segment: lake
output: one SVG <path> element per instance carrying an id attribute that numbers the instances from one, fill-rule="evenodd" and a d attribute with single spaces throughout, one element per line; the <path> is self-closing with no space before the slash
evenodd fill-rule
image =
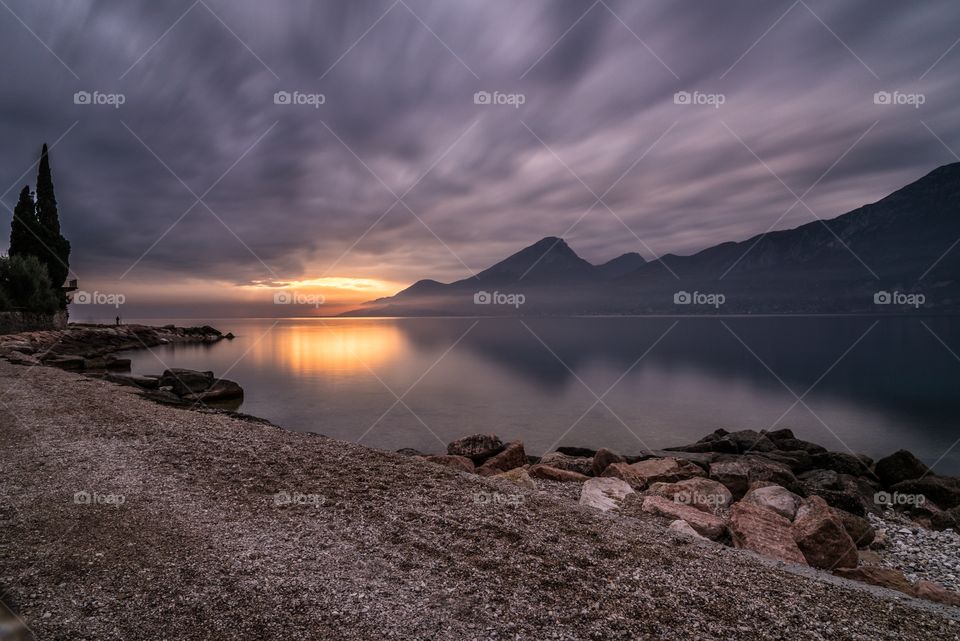
<path id="1" fill-rule="evenodd" d="M 559 445 L 604 446 L 624 453 L 689 443 L 720 427 L 731 430 L 791 427 L 797 436 L 834 450 L 862 452 L 876 458 L 906 447 L 941 473 L 960 474 L 960 419 L 960 322 L 946 318 L 830 317 L 611 318 L 228 319 L 137 321 L 153 324 L 210 324 L 238 338 L 212 345 L 170 346 L 128 353 L 135 374 L 157 374 L 169 366 L 206 370 L 241 383 L 247 393 L 240 410 L 286 427 L 391 450 L 408 447 L 431 453 L 443 452 L 447 442 L 474 432 L 494 432 L 506 439 L 523 439 L 529 453 L 540 454 Z"/>

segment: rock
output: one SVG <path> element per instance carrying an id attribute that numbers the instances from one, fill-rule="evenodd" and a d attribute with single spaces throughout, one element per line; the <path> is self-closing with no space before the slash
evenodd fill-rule
<path id="1" fill-rule="evenodd" d="M 872 585 L 895 590 L 908 594 L 912 594 L 914 589 L 910 582 L 901 571 L 889 568 L 868 565 L 858 567 L 838 568 L 833 571 L 835 575 L 845 578 L 858 581 Z"/>
<path id="2" fill-rule="evenodd" d="M 721 452 L 739 454 L 750 452 L 768 452 L 777 449 L 773 442 L 763 433 L 752 430 L 741 430 L 732 432 L 714 442 L 714 451 Z"/>
<path id="3" fill-rule="evenodd" d="M 791 450 L 789 451 L 774 451 L 762 453 L 758 456 L 780 463 L 789 467 L 794 474 L 799 474 L 815 468 L 812 455 L 802 450 Z"/>
<path id="4" fill-rule="evenodd" d="M 125 358 L 119 358 L 109 355 L 105 357 L 105 367 L 109 370 L 118 370 L 129 371 L 132 363 L 131 359 Z"/>
<path id="5" fill-rule="evenodd" d="M 555 468 L 580 473 L 578 474 L 588 475 L 592 474 L 593 466 L 593 458 L 572 456 L 558 451 L 554 451 L 546 454 L 541 457 L 539 463 Z"/>
<path id="6" fill-rule="evenodd" d="M 210 388 L 214 383 L 214 376 L 212 371 L 198 371 L 180 368 L 172 368 L 164 371 L 161 376 L 159 382 L 159 387 L 170 387 L 174 393 L 180 396 L 202 392 Z"/>
<path id="7" fill-rule="evenodd" d="M 522 441 L 513 441 L 507 445 L 503 451 L 488 459 L 484 463 L 481 467 L 477 468 L 477 473 L 483 476 L 492 476 L 516 468 L 521 467 L 527 464 L 527 459 Z"/>
<path id="8" fill-rule="evenodd" d="M 861 516 L 874 509 L 874 488 L 867 479 L 838 473 L 832 470 L 817 469 L 799 475 L 800 485 L 800 493 L 806 496 L 820 496 L 826 500 L 829 505 L 844 511 Z"/>
<path id="9" fill-rule="evenodd" d="M 929 474 L 929 468 L 909 451 L 901 449 L 893 454 L 878 460 L 875 466 L 875 473 L 884 487 L 888 488 L 902 481 L 917 479 Z"/>
<path id="10" fill-rule="evenodd" d="M 426 457 L 427 455 L 413 448 L 402 448 L 395 451 L 399 454 L 406 456 L 415 456 Z"/>
<path id="11" fill-rule="evenodd" d="M 612 463 L 622 463 L 627 462 L 625 458 L 605 448 L 600 448 L 593 457 L 592 474 L 597 477 L 601 476 L 608 466 Z"/>
<path id="12" fill-rule="evenodd" d="M 568 456 L 580 458 L 591 458 L 596 455 L 596 451 L 588 448 L 578 447 L 562 446 L 557 448 L 557 451 Z"/>
<path id="13" fill-rule="evenodd" d="M 779 450 L 788 451 L 793 451 L 797 450 L 804 451 L 812 455 L 814 454 L 827 452 L 826 448 L 820 445 L 810 442 L 794 438 L 785 438 L 774 440 L 775 444 Z"/>
<path id="14" fill-rule="evenodd" d="M 70 371 L 80 371 L 84 370 L 87 361 L 82 356 L 72 355 L 53 355 L 41 359 L 44 364 L 47 365 Z"/>
<path id="15" fill-rule="evenodd" d="M 680 519 L 686 522 L 699 534 L 708 538 L 716 540 L 723 536 L 726 530 L 726 525 L 723 519 L 690 506 L 681 504 L 660 496 L 645 496 L 641 511 L 675 520 Z"/>
<path id="16" fill-rule="evenodd" d="M 796 439 L 791 429 L 783 428 L 782 429 L 766 432 L 765 433 L 768 438 L 776 443 L 776 442 L 787 439 Z"/>
<path id="17" fill-rule="evenodd" d="M 716 460 L 718 455 L 712 452 L 702 453 L 687 452 L 664 450 L 653 450 L 634 461 L 627 461 L 632 463 L 651 458 L 672 458 L 697 464 L 707 472 L 711 463 Z"/>
<path id="18" fill-rule="evenodd" d="M 920 580 L 913 587 L 913 595 L 919 598 L 928 600 L 956 607 L 960 607 L 960 593 L 948 590 L 941 585 L 930 581 Z"/>
<path id="19" fill-rule="evenodd" d="M 670 457 L 661 459 L 651 459 L 634 463 L 629 466 L 636 480 L 640 482 L 644 488 L 656 483 L 674 483 L 696 477 L 706 477 L 704 470 L 697 465 L 688 461 Z"/>
<path id="20" fill-rule="evenodd" d="M 864 462 L 856 456 L 847 453 L 837 452 L 826 452 L 812 455 L 813 463 L 813 468 L 832 470 L 837 472 L 854 476 L 862 476 L 873 477 L 873 474 Z"/>
<path id="21" fill-rule="evenodd" d="M 620 505 L 625 497 L 635 492 L 627 482 L 616 478 L 609 477 L 605 478 L 590 478 L 583 485 L 580 496 L 579 504 L 595 508 L 605 512 L 612 510 L 619 509 Z"/>
<path id="22" fill-rule="evenodd" d="M 541 464 L 537 464 L 530 467 L 528 471 L 531 477 L 554 481 L 567 482 L 584 482 L 590 478 L 580 473 L 560 469 Z"/>
<path id="23" fill-rule="evenodd" d="M 474 434 L 451 442 L 447 447 L 447 454 L 452 455 L 464 456 L 471 459 L 476 464 L 481 464 L 487 459 L 503 451 L 505 446 L 499 437 L 493 434 Z"/>
<path id="24" fill-rule="evenodd" d="M 217 379 L 210 387 L 205 390 L 200 392 L 183 394 L 182 399 L 193 402 L 209 402 L 229 400 L 242 399 L 244 395 L 242 387 L 236 382 L 225 379 Z"/>
<path id="25" fill-rule="evenodd" d="M 750 550 L 763 556 L 788 563 L 806 565 L 806 559 L 794 541 L 790 521 L 775 512 L 752 503 L 740 502 L 732 506 L 729 527 L 734 547 Z"/>
<path id="26" fill-rule="evenodd" d="M 13 364 L 26 365 L 32 366 L 41 364 L 41 361 L 35 356 L 26 353 L 13 351 L 6 355 L 6 359 Z"/>
<path id="27" fill-rule="evenodd" d="M 750 489 L 742 500 L 773 511 L 788 520 L 793 521 L 802 500 L 800 496 L 778 485 L 772 485 Z"/>
<path id="28" fill-rule="evenodd" d="M 864 518 L 835 508 L 831 508 L 834 514 L 841 522 L 845 530 L 857 548 L 864 548 L 870 545 L 874 540 L 875 536 L 875 532 L 869 521 Z"/>
<path id="29" fill-rule="evenodd" d="M 798 510 L 792 526 L 794 539 L 809 565 L 823 569 L 832 569 L 840 567 L 856 567 L 858 563 L 857 548 L 841 522 L 834 514 L 825 500 L 817 495 L 804 500 Z"/>
<path id="30" fill-rule="evenodd" d="M 690 539 L 706 541 L 709 540 L 698 533 L 685 521 L 681 519 L 677 519 L 670 523 L 667 529 L 679 535 Z"/>
<path id="31" fill-rule="evenodd" d="M 794 491 L 798 486 L 798 481 L 788 466 L 757 456 L 743 456 L 739 457 L 722 459 L 710 465 L 710 478 L 719 482 L 726 486 L 733 495 L 734 499 L 741 499 L 750 488 L 750 484 L 756 481 L 768 481 Z"/>
<path id="32" fill-rule="evenodd" d="M 149 376 L 122 375 L 109 373 L 104 377 L 107 381 L 122 385 L 135 387 L 145 389 L 157 389 L 159 385 L 158 378 Z"/>
<path id="33" fill-rule="evenodd" d="M 519 467 L 496 475 L 492 478 L 500 478 L 511 482 L 519 486 L 532 490 L 536 490 L 537 486 L 535 482 L 531 477 L 526 468 Z"/>
<path id="34" fill-rule="evenodd" d="M 468 458 L 456 455 L 434 455 L 425 457 L 426 461 L 460 471 L 471 473 L 475 472 L 475 467 L 472 461 Z"/>
<path id="35" fill-rule="evenodd" d="M 732 496 L 728 489 L 718 482 L 703 477 L 697 477 L 673 483 L 653 483 L 648 490 L 650 494 L 663 497 L 682 504 L 716 515 L 731 504 Z"/>
<path id="36" fill-rule="evenodd" d="M 224 338 L 228 340 L 232 340 L 236 337 L 235 336 L 232 332 L 228 332 L 225 336 L 224 334 Z"/>
<path id="37" fill-rule="evenodd" d="M 929 474 L 922 478 L 898 482 L 890 487 L 891 492 L 903 495 L 911 495 L 915 497 L 923 496 L 925 501 L 932 501 L 940 508 L 949 510 L 960 505 L 960 479 L 938 476 Z"/>

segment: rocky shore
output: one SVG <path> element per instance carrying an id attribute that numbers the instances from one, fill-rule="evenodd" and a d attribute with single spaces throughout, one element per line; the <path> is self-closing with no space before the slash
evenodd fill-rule
<path id="1" fill-rule="evenodd" d="M 168 369 L 157 375 L 132 376 L 120 373 L 130 369 L 130 359 L 115 357 L 116 352 L 175 344 L 210 344 L 235 338 L 232 333 L 225 334 L 210 326 L 186 327 L 167 326 L 121 325 L 116 326 L 72 324 L 66 329 L 34 331 L 0 336 L 0 357 L 19 365 L 45 365 L 107 379 L 111 382 L 136 388 L 149 399 L 166 404 L 186 406 L 195 409 L 237 409 L 243 397 L 243 390 L 236 382 L 215 377 L 213 372 L 174 368 Z"/>
<path id="2" fill-rule="evenodd" d="M 159 405 L 144 398 L 145 389 L 106 370 L 24 366 L 15 354 L 33 356 L 41 364 L 48 353 L 103 359 L 116 346 L 151 335 L 136 328 L 137 338 L 93 329 L 98 343 L 88 351 L 73 337 L 1 340 L 0 411 L 0 603 L 0 629 L 11 639 L 51 638 L 103 640 L 212 639 L 661 640 L 736 641 L 812 639 L 850 641 L 960 639 L 960 610 L 957 606 L 957 480 L 933 474 L 906 451 L 878 460 L 830 451 L 788 432 L 718 431 L 693 444 L 663 451 L 623 453 L 569 447 L 537 457 L 492 435 L 473 435 L 451 443 L 444 454 L 393 453 L 236 419 L 230 414 L 186 411 L 197 404 Z M 211 389 L 212 373 L 180 371 L 150 378 L 179 399 Z M 149 328 L 155 341 L 205 341 L 215 333 Z M 79 352 L 53 350 L 66 342 Z"/>
<path id="3" fill-rule="evenodd" d="M 480 476 L 500 478 L 533 490 L 537 480 L 551 482 L 556 497 L 576 498 L 580 505 L 627 517 L 659 521 L 674 532 L 699 540 L 745 549 L 784 563 L 811 566 L 843 577 L 900 591 L 913 596 L 960 608 L 957 576 L 960 547 L 960 480 L 935 474 L 910 452 L 902 450 L 875 462 L 863 455 L 829 451 L 822 446 L 796 438 L 789 428 L 770 432 L 746 430 L 731 432 L 721 429 L 690 445 L 623 455 L 604 449 L 566 447 L 539 457 L 526 455 L 522 441 L 504 443 L 496 434 L 474 434 L 449 443 L 446 455 L 427 455 L 410 451 L 404 452 L 433 463 Z M 571 491 L 560 490 L 565 482 L 577 488 Z"/>

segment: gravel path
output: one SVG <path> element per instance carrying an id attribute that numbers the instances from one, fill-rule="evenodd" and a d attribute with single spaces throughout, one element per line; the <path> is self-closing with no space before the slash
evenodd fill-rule
<path id="1" fill-rule="evenodd" d="M 72 640 L 436 639 L 813 640 L 935 640 L 960 638 L 957 612 L 886 591 L 789 573 L 737 550 L 686 543 L 652 524 L 598 514 L 554 497 L 392 454 L 225 417 L 160 406 L 138 398 L 130 389 L 54 369 L 0 364 L 0 587 L 39 639 Z"/>

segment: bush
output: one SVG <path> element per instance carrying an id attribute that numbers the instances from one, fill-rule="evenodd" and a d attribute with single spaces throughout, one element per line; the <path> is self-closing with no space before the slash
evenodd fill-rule
<path id="1" fill-rule="evenodd" d="M 0 307 L 38 313 L 53 313 L 59 309 L 59 300 L 58 293 L 53 287 L 45 265 L 36 256 L 25 256 L 0 257 Z"/>

